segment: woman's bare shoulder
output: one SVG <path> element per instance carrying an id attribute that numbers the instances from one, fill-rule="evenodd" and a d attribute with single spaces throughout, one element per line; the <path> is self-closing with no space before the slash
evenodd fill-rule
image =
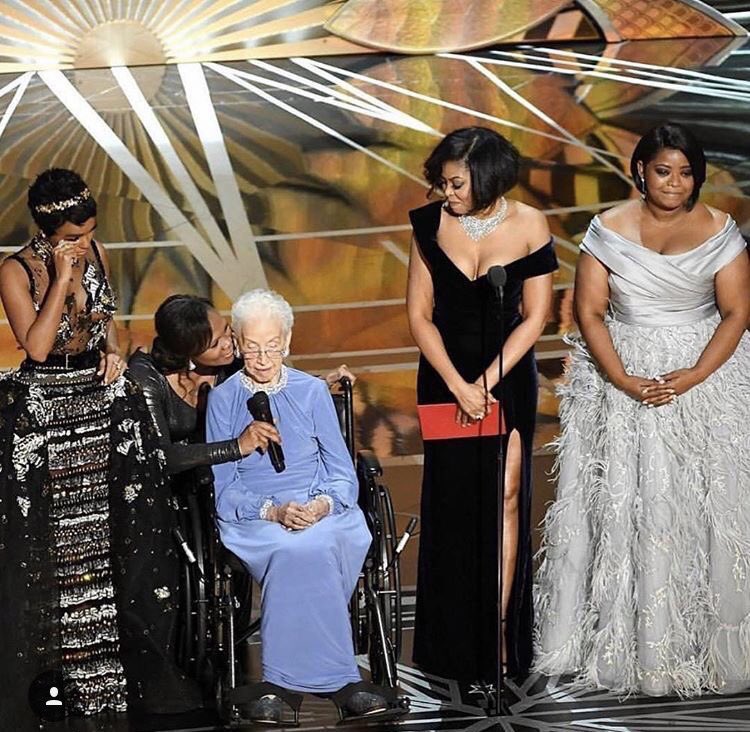
<path id="1" fill-rule="evenodd" d="M 23 266 L 14 256 L 8 256 L 0 264 L 0 279 L 4 282 L 21 276 L 24 280 L 27 280 L 27 276 Z"/>
<path id="2" fill-rule="evenodd" d="M 703 203 L 698 203 L 695 208 L 697 213 L 702 213 L 701 208 L 705 211 L 704 219 L 708 224 L 712 230 L 709 235 L 715 234 L 722 230 L 732 216 L 726 212 Z"/>
<path id="3" fill-rule="evenodd" d="M 517 201 L 513 201 L 511 205 L 512 214 L 516 220 L 515 224 L 526 233 L 529 252 L 536 250 L 548 242 L 551 236 L 547 216 L 540 210 L 530 205 Z"/>
<path id="4" fill-rule="evenodd" d="M 604 225 L 615 230 L 619 229 L 619 225 L 624 224 L 628 221 L 632 221 L 634 216 L 639 214 L 641 203 L 637 200 L 630 200 L 625 202 L 621 203 L 598 214 L 599 218 Z"/>
<path id="5" fill-rule="evenodd" d="M 508 199 L 508 201 L 510 214 L 516 216 L 521 220 L 531 222 L 537 222 L 546 221 L 546 216 L 540 209 L 520 201 Z"/>

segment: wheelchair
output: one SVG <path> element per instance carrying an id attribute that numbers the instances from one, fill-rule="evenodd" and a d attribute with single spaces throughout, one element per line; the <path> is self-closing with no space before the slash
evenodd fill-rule
<path id="1" fill-rule="evenodd" d="M 198 680 L 212 699 L 222 721 L 231 727 L 243 724 L 238 706 L 249 700 L 249 687 L 238 686 L 238 648 L 260 629 L 260 618 L 252 618 L 253 580 L 237 557 L 221 545 L 215 519 L 212 471 L 207 467 L 194 470 L 190 480 L 183 481 L 177 499 L 178 526 L 175 536 L 182 549 L 183 559 L 178 660 L 187 673 Z M 402 713 L 408 709 L 408 698 L 397 695 L 398 677 L 397 663 L 400 656 L 402 636 L 402 612 L 399 555 L 415 524 L 413 518 L 399 543 L 390 491 L 381 481 L 382 469 L 376 456 L 368 450 L 355 451 L 352 383 L 345 377 L 340 380 L 340 391 L 332 395 L 344 440 L 355 464 L 359 487 L 359 504 L 373 538 L 350 603 L 350 614 L 355 654 L 368 656 L 371 682 L 383 687 L 390 696 L 389 702 L 395 712 Z M 295 709 L 294 724 L 298 724 L 298 713 Z"/>

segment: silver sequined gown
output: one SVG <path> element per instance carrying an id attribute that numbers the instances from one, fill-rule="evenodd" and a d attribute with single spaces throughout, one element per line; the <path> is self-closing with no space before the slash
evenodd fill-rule
<path id="1" fill-rule="evenodd" d="M 84 309 L 68 296 L 50 356 L 43 364 L 26 359 L 19 369 L 0 377 L 0 700 L 0 730 L 39 728 L 27 699 L 31 683 L 41 672 L 56 671 L 62 678 L 60 693 L 67 711 L 79 715 L 134 710 L 164 712 L 193 708 L 202 702 L 195 686 L 173 663 L 179 563 L 171 533 L 173 514 L 163 476 L 163 459 L 157 435 L 140 388 L 125 374 L 106 387 L 95 374 L 116 302 L 94 243 L 83 264 Z M 13 256 L 27 273 L 32 300 L 39 309 L 50 283 L 51 247 L 40 235 Z"/>
<path id="2" fill-rule="evenodd" d="M 622 694 L 633 693 L 695 695 L 705 690 L 727 693 L 750 685 L 750 336 L 746 333 L 731 358 L 707 379 L 669 405 L 650 409 L 617 389 L 601 374 L 582 341 L 576 339 L 566 382 L 561 389 L 561 435 L 558 442 L 558 482 L 556 498 L 545 519 L 542 561 L 536 582 L 536 670 L 548 675 L 575 674 L 584 685 L 605 687 Z M 746 244 L 730 217 L 720 232 L 692 250 L 678 255 L 661 255 L 611 232 L 595 217 L 580 248 L 609 269 L 610 313 L 606 324 L 627 373 L 650 377 L 693 365 L 721 322 L 715 302 L 714 275 L 737 256 L 746 256 Z"/>

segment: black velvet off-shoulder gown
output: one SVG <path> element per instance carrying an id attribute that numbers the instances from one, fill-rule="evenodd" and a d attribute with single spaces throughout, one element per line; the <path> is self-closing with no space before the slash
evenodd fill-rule
<path id="1" fill-rule="evenodd" d="M 418 571 L 414 661 L 426 672 L 466 682 L 495 679 L 497 664 L 497 438 L 487 437 L 425 441 L 424 466 L 421 503 L 421 527 Z M 432 276 L 434 291 L 433 320 L 455 367 L 466 381 L 474 382 L 489 365 L 500 348 L 498 317 L 503 318 L 505 338 L 521 323 L 520 304 L 524 280 L 557 270 L 557 262 L 551 241 L 529 255 L 508 264 L 502 314 L 485 275 L 471 281 L 440 248 L 437 237 L 441 214 L 440 201 L 409 212 L 415 239 Z M 523 461 L 519 513 L 519 541 L 515 577 L 506 622 L 508 673 L 515 676 L 527 674 L 532 658 L 531 540 L 530 535 L 531 459 L 537 400 L 537 373 L 533 349 L 528 351 L 504 379 L 504 414 L 508 433 L 517 430 L 523 447 Z M 423 356 L 418 369 L 417 395 L 419 404 L 455 402 L 446 384 Z"/>

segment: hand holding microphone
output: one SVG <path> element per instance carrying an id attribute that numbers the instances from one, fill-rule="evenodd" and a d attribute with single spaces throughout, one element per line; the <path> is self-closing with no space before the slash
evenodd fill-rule
<path id="1" fill-rule="evenodd" d="M 240 450 L 240 454 L 244 457 L 257 450 L 265 453 L 268 449 L 269 443 L 280 443 L 280 436 L 274 425 L 256 420 L 250 423 L 237 438 Z"/>
<path id="2" fill-rule="evenodd" d="M 274 422 L 267 393 L 263 391 L 257 391 L 254 395 L 247 400 L 247 408 L 254 420 L 259 423 L 264 423 L 271 426 L 277 438 L 279 433 L 273 427 Z M 276 472 L 279 473 L 285 470 L 285 461 L 283 451 L 279 443 L 280 439 L 275 440 L 269 436 L 267 440 L 267 450 L 273 466 Z M 262 429 L 259 424 L 258 431 Z"/>

